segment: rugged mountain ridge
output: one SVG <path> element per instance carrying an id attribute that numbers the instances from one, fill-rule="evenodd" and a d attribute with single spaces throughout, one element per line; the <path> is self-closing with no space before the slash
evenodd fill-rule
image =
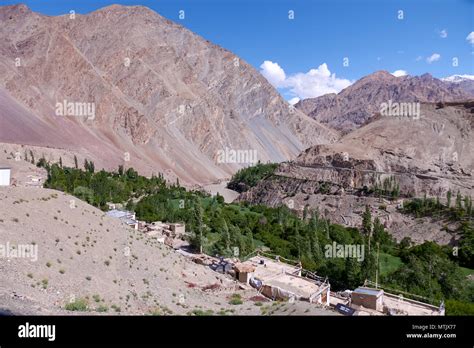
<path id="1" fill-rule="evenodd" d="M 474 122 L 474 101 L 462 103 L 440 104 L 422 104 L 419 120 L 407 117 L 379 116 L 360 128 L 344 136 L 336 143 L 329 145 L 316 145 L 304 151 L 293 161 L 280 164 L 276 173 L 241 195 L 238 200 L 273 206 L 286 204 L 292 209 L 302 212 L 305 206 L 317 208 L 334 222 L 355 227 L 360 226 L 365 205 L 371 206 L 374 214 L 388 227 L 390 232 L 400 239 L 407 236 L 418 242 L 433 240 L 443 244 L 453 243 L 457 236 L 441 222 L 433 222 L 426 218 L 422 221 L 404 216 L 396 207 L 412 197 L 439 197 L 443 202 L 449 190 L 455 195 L 458 191 L 463 195 L 473 196 L 474 188 L 474 161 L 471 150 L 474 146 L 473 126 Z M 386 183 L 390 191 L 396 190 L 398 199 L 390 200 L 390 192 L 380 197 L 371 193 L 377 188 L 383 188 Z"/>
<path id="2" fill-rule="evenodd" d="M 23 5 L 0 7 L 0 38 L 0 87 L 1 117 L 0 142 L 32 145 L 46 148 L 62 148 L 95 161 L 97 167 L 114 168 L 120 164 L 132 166 L 147 174 L 160 171 L 171 177 L 179 177 L 188 183 L 202 183 L 229 176 L 232 172 L 249 163 L 219 163 L 218 154 L 226 148 L 237 151 L 254 151 L 258 160 L 277 162 L 291 159 L 309 145 L 336 141 L 338 134 L 290 107 L 264 78 L 252 67 L 230 52 L 213 44 L 145 7 L 113 5 L 85 15 L 49 17 L 35 13 Z M 83 117 L 57 116 L 57 102 L 78 104 L 89 103 L 94 106 L 94 114 Z"/>
<path id="3" fill-rule="evenodd" d="M 440 102 L 463 101 L 474 97 L 473 92 L 456 83 L 442 81 L 433 77 L 429 74 L 418 76 L 407 76 L 396 77 L 386 71 L 379 71 L 362 78 L 352 85 L 346 88 L 337 94 L 329 94 L 314 98 L 304 99 L 294 106 L 316 120 L 333 128 L 346 133 L 358 128 L 367 122 L 380 111 L 382 103 L 395 102 Z"/>

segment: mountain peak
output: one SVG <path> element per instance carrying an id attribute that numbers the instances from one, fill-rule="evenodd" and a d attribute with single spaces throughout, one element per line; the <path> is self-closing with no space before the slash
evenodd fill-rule
<path id="1" fill-rule="evenodd" d="M 340 134 L 320 124 L 299 111 L 291 109 L 279 94 L 255 69 L 240 58 L 143 6 L 112 5 L 78 17 L 73 22 L 66 16 L 51 17 L 35 15 L 34 22 L 29 18 L 23 23 L 16 23 L 29 16 L 12 14 L 28 9 L 20 6 L 4 8 L 0 12 L 6 19 L 0 27 L 0 60 L 13 61 L 21 54 L 28 62 L 28 72 L 20 80 L 13 64 L 0 68 L 0 106 L 2 90 L 6 95 L 4 103 L 10 106 L 3 115 L 0 142 L 28 139 L 29 143 L 52 148 L 63 148 L 94 161 L 98 167 L 113 169 L 123 162 L 123 152 L 130 152 L 133 167 L 146 175 L 160 171 L 170 178 L 180 177 L 181 181 L 191 184 L 209 182 L 227 177 L 238 169 L 252 163 L 254 156 L 263 163 L 284 161 L 296 156 L 304 147 L 335 141 Z M 56 105 L 67 103 L 71 105 L 90 105 L 90 115 L 86 118 L 84 112 L 66 117 L 55 117 Z M 224 149 L 247 152 L 251 157 L 237 160 L 222 160 L 218 157 Z M 27 117 L 21 101 L 28 100 L 29 122 L 22 120 Z M 36 124 L 43 124 L 39 133 Z M 32 141 L 31 134 L 39 135 Z M 8 20 L 12 15 L 16 20 Z"/>
<path id="2" fill-rule="evenodd" d="M 465 81 L 474 81 L 474 75 L 466 75 L 468 74 L 460 75 L 456 74 L 443 78 L 441 78 L 442 81 L 454 83 L 459 83 Z"/>
<path id="3" fill-rule="evenodd" d="M 429 81 L 434 80 L 434 78 L 431 74 L 427 73 L 425 73 L 418 77 L 422 80 L 425 81 Z"/>
<path id="4" fill-rule="evenodd" d="M 386 71 L 377 71 L 360 79 L 350 86 L 339 93 L 336 98 L 320 97 L 298 103 L 296 107 L 323 124 L 327 124 L 332 127 L 345 133 L 349 132 L 363 125 L 379 111 L 381 104 L 391 100 L 397 102 L 406 102 L 415 101 L 433 103 L 444 101 L 459 101 L 469 99 L 474 93 L 466 88 L 460 88 L 461 84 L 455 85 L 444 82 L 427 73 L 420 76 L 405 76 L 401 78 L 396 77 Z"/>
<path id="5" fill-rule="evenodd" d="M 100 8 L 93 12 L 125 12 L 140 11 L 156 13 L 156 12 L 149 8 L 145 6 L 139 5 L 132 5 L 130 6 L 118 4 L 113 4 Z"/>
<path id="6" fill-rule="evenodd" d="M 394 76 L 386 70 L 379 70 L 367 76 L 379 77 L 386 78 L 388 78 Z"/>
<path id="7" fill-rule="evenodd" d="M 367 82 L 374 81 L 391 80 L 395 78 L 392 74 L 385 70 L 379 70 L 360 79 L 358 82 L 363 82 L 361 81 Z"/>

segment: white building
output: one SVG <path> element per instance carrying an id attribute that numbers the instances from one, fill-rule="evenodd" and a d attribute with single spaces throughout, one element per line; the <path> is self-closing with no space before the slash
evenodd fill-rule
<path id="1" fill-rule="evenodd" d="M 10 186 L 11 170 L 11 168 L 9 167 L 0 167 L 0 186 Z"/>

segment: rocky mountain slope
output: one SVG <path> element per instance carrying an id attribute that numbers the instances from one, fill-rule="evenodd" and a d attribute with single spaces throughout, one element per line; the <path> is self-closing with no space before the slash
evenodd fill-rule
<path id="1" fill-rule="evenodd" d="M 473 124 L 474 102 L 467 102 L 448 105 L 422 104 L 419 120 L 407 117 L 379 116 L 372 119 L 370 123 L 341 138 L 337 143 L 330 145 L 319 145 L 309 148 L 294 160 L 280 165 L 275 175 L 261 182 L 257 186 L 241 195 L 239 199 L 275 206 L 284 203 L 300 211 L 307 205 L 317 207 L 335 222 L 350 226 L 359 226 L 361 222 L 361 214 L 366 204 L 370 205 L 374 212 L 397 238 L 408 236 L 417 241 L 432 239 L 442 243 L 451 243 L 454 236 L 443 229 L 443 224 L 431 222 L 427 219 L 416 220 L 398 213 L 397 206 L 401 201 L 391 201 L 367 196 L 367 192 L 377 187 L 382 188 L 384 182 L 392 181 L 392 188 L 398 187 L 400 199 L 426 196 L 445 198 L 448 190 L 471 196 L 474 192 L 474 158 L 471 151 L 474 146 Z"/>
<path id="2" fill-rule="evenodd" d="M 472 95 L 474 95 L 474 75 L 454 75 L 444 78 L 440 79 L 446 83 L 450 83 L 456 85 L 468 93 Z"/>
<path id="3" fill-rule="evenodd" d="M 305 99 L 297 103 L 295 107 L 315 119 L 345 133 L 349 132 L 363 125 L 373 116 L 380 111 L 382 103 L 395 102 L 419 102 L 462 101 L 474 97 L 474 93 L 456 83 L 442 81 L 432 77 L 429 73 L 421 76 L 406 76 L 396 77 L 385 71 L 378 71 L 359 80 L 337 94 L 329 94 L 314 98 Z"/>
<path id="4" fill-rule="evenodd" d="M 229 176 L 236 169 L 249 164 L 241 161 L 218 161 L 219 152 L 226 149 L 246 151 L 257 155 L 251 160 L 272 161 L 288 160 L 310 145 L 332 142 L 337 139 L 338 134 L 289 106 L 265 79 L 251 66 L 230 52 L 213 44 L 145 7 L 113 5 L 86 15 L 43 16 L 22 5 L 0 7 L 0 114 L 0 142 L 39 146 L 48 152 L 48 148 L 63 149 L 95 161 L 96 167 L 116 168 L 118 164 L 133 166 L 146 174 L 160 171 L 171 177 L 179 177 L 188 183 L 202 183 Z M 57 103 L 65 106 L 62 113 Z"/>

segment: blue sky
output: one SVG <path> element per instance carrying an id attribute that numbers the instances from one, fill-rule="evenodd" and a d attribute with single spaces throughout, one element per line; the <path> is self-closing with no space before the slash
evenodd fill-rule
<path id="1" fill-rule="evenodd" d="M 335 89 L 377 70 L 404 71 L 411 75 L 419 75 L 427 72 L 439 78 L 455 74 L 474 74 L 474 33 L 471 44 L 467 37 L 474 29 L 474 0 L 285 0 L 111 0 L 74 0 L 23 0 L 32 10 L 49 15 L 66 14 L 72 9 L 79 13 L 86 13 L 114 3 L 147 6 L 164 16 L 179 23 L 207 39 L 232 51 L 260 70 L 263 63 L 267 61 L 263 73 L 287 98 L 325 92 Z M 185 20 L 178 18 L 180 9 L 185 11 Z M 1 0 L 1 4 L 13 4 L 19 1 Z M 288 19 L 290 10 L 294 10 L 294 19 Z M 453 66 L 453 60 L 456 56 L 459 66 Z M 399 19 L 399 10 L 403 10 L 403 19 Z M 348 58 L 348 66 L 343 66 L 344 58 Z"/>

